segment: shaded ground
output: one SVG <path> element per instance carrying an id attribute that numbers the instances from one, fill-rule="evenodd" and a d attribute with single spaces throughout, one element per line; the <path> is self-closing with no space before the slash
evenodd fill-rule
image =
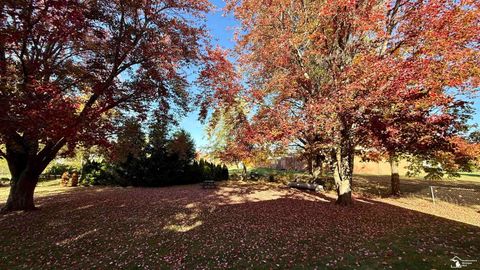
<path id="1" fill-rule="evenodd" d="M 480 218 L 477 225 L 470 225 L 395 206 L 376 200 L 358 198 L 354 206 L 349 208 L 339 207 L 332 203 L 329 195 L 317 195 L 265 184 L 230 183 L 215 190 L 204 190 L 197 185 L 154 189 L 132 188 L 69 188 L 58 190 L 56 194 L 42 193 L 36 202 L 43 210 L 27 213 L 14 213 L 0 217 L 0 269 L 21 268 L 60 268 L 77 269 L 106 268 L 153 269 L 249 268 L 264 269 L 277 268 L 314 269 L 442 269 L 449 268 L 451 258 L 456 255 L 464 259 L 479 259 L 480 237 Z M 0 191 L 0 199 L 4 201 L 6 192 Z M 44 192 L 55 187 L 43 187 Z"/>

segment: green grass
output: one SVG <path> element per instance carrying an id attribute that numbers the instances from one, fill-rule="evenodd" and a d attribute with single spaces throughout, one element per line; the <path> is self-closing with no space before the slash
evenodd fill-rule
<path id="1" fill-rule="evenodd" d="M 10 178 L 10 175 L 7 163 L 5 159 L 0 159 L 0 179 L 3 178 Z"/>
<path id="2" fill-rule="evenodd" d="M 458 180 L 468 181 L 472 181 L 479 182 L 480 184 L 480 172 L 460 172 L 460 178 L 459 176 Z"/>
<path id="3" fill-rule="evenodd" d="M 52 180 L 39 182 L 35 190 L 35 197 L 43 197 L 45 196 L 58 194 L 66 192 L 72 189 L 71 187 L 61 187 L 60 184 L 60 180 L 58 179 L 56 180 Z M 7 199 L 10 189 L 9 185 L 5 185 L 0 187 L 0 203 L 5 201 Z"/>

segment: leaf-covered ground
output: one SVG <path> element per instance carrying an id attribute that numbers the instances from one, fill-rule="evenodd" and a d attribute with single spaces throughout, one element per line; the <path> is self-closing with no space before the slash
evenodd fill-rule
<path id="1" fill-rule="evenodd" d="M 55 194 L 46 192 L 36 200 L 41 210 L 27 213 L 16 213 L 0 216 L 0 269 L 21 268 L 111 269 L 116 268 L 141 269 L 251 269 L 450 269 L 450 260 L 455 254 L 461 258 L 480 260 L 480 218 L 470 217 L 468 224 L 404 208 L 401 201 L 358 198 L 352 207 L 340 207 L 332 203 L 332 196 L 297 191 L 273 185 L 229 182 L 216 189 L 202 190 L 198 185 L 151 189 L 139 188 L 67 188 Z M 479 262 L 468 269 L 480 268 Z M 57 188 L 46 185 L 42 190 Z"/>

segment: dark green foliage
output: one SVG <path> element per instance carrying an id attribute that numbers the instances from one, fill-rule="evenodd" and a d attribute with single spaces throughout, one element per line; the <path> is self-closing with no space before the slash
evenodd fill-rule
<path id="1" fill-rule="evenodd" d="M 335 189 L 335 185 L 334 178 L 329 176 L 322 176 L 324 177 L 320 177 L 314 180 L 314 183 L 321 185 L 322 185 L 325 190 L 333 190 Z"/>
<path id="2" fill-rule="evenodd" d="M 452 179 L 460 176 L 457 170 L 451 170 L 447 167 L 448 168 L 443 168 L 440 162 L 435 160 L 423 160 L 417 157 L 408 157 L 409 165 L 407 166 L 407 170 L 406 177 L 416 177 L 420 175 L 424 172 L 426 173 L 424 177 L 425 180 L 441 180 L 445 178 Z M 461 167 L 461 171 L 467 171 L 471 170 L 468 165 L 474 166 L 469 162 L 465 162 L 465 164 Z"/>
<path id="3" fill-rule="evenodd" d="M 467 138 L 469 142 L 474 143 L 480 143 L 480 131 L 478 130 L 474 130 L 476 131 L 472 131 L 469 135 L 468 138 Z"/>
<path id="4" fill-rule="evenodd" d="M 151 186 L 150 179 L 146 177 L 148 170 L 146 166 L 147 162 L 146 158 L 142 156 L 137 158 L 132 155 L 129 155 L 126 161 L 122 163 L 114 165 L 110 170 L 112 173 L 111 184 L 123 186 Z"/>
<path id="5" fill-rule="evenodd" d="M 228 168 L 224 165 L 216 165 L 202 159 L 198 163 L 195 159 L 195 146 L 189 134 L 184 131 L 177 132 L 170 138 L 166 137 L 168 132 L 165 130 L 165 126 L 157 126 L 150 131 L 149 142 L 140 154 L 128 154 L 125 162 L 102 162 L 88 161 L 83 168 L 82 183 L 93 185 L 105 185 L 138 186 L 153 187 L 175 185 L 200 183 L 208 179 L 212 179 L 216 181 L 228 180 Z"/>
<path id="6" fill-rule="evenodd" d="M 229 178 L 228 169 L 224 164 L 223 166 L 214 164 L 206 161 L 202 159 L 199 163 L 194 162 L 193 167 L 197 172 L 196 173 L 197 175 L 201 175 L 203 180 L 213 180 L 217 181 L 228 180 Z"/>
<path id="7" fill-rule="evenodd" d="M 113 176 L 109 167 L 106 162 L 102 162 L 87 160 L 83 166 L 81 175 L 80 184 L 85 185 L 106 185 L 110 184 L 114 181 Z"/>
<path id="8" fill-rule="evenodd" d="M 224 164 L 222 167 L 222 179 L 225 180 L 229 180 L 229 172 L 227 166 Z"/>
<path id="9" fill-rule="evenodd" d="M 55 164 L 53 164 L 45 173 L 45 174 L 52 175 L 60 175 L 64 173 L 65 172 L 71 172 L 77 169 L 73 167 L 68 165 L 57 163 Z"/>
<path id="10" fill-rule="evenodd" d="M 442 180 L 442 179 L 444 175 L 444 171 L 439 167 L 424 167 L 426 174 L 424 178 L 427 180 Z"/>
<path id="11" fill-rule="evenodd" d="M 131 186 L 139 186 L 152 187 L 200 183 L 206 180 L 212 180 L 219 181 L 228 180 L 229 175 L 226 166 L 216 165 L 212 163 L 202 160 L 200 162 L 194 161 L 190 164 L 186 164 L 174 156 L 168 156 L 161 159 L 146 158 L 142 160 L 129 156 L 126 162 L 113 166 L 108 164 L 104 161 L 100 162 L 93 161 L 89 161 L 84 165 L 81 183 L 85 185 L 108 185 Z"/>

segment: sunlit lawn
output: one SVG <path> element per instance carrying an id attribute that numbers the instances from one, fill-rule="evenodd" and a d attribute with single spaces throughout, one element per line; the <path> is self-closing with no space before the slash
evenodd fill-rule
<path id="1" fill-rule="evenodd" d="M 463 180 L 476 182 L 480 184 L 480 172 L 464 172 L 460 173 L 461 176 L 459 180 Z"/>
<path id="2" fill-rule="evenodd" d="M 234 182 L 223 183 L 218 189 L 201 189 L 198 185 L 151 189 L 139 188 L 58 188 L 58 181 L 44 182 L 37 190 L 39 211 L 0 216 L 0 269 L 21 268 L 66 268 L 87 269 L 98 268 L 201 269 L 244 268 L 349 269 L 447 269 L 454 254 L 465 259 L 480 259 L 480 219 L 475 219 L 476 212 L 471 207 L 457 206 L 470 216 L 461 222 L 427 214 L 434 205 L 420 211 L 413 210 L 392 199 L 374 199 L 358 198 L 353 207 L 345 208 L 334 205 L 332 194 L 320 195 L 288 189 L 275 184 Z M 6 188 L 0 188 L 0 200 L 4 200 L 7 195 Z"/>
<path id="3" fill-rule="evenodd" d="M 65 192 L 70 190 L 73 188 L 67 187 L 61 187 L 60 184 L 60 180 L 55 180 L 51 181 L 39 182 L 35 190 L 35 195 L 39 197 Z M 3 186 L 1 187 L 0 188 L 0 202 L 4 202 L 8 196 L 9 190 L 8 186 Z"/>

